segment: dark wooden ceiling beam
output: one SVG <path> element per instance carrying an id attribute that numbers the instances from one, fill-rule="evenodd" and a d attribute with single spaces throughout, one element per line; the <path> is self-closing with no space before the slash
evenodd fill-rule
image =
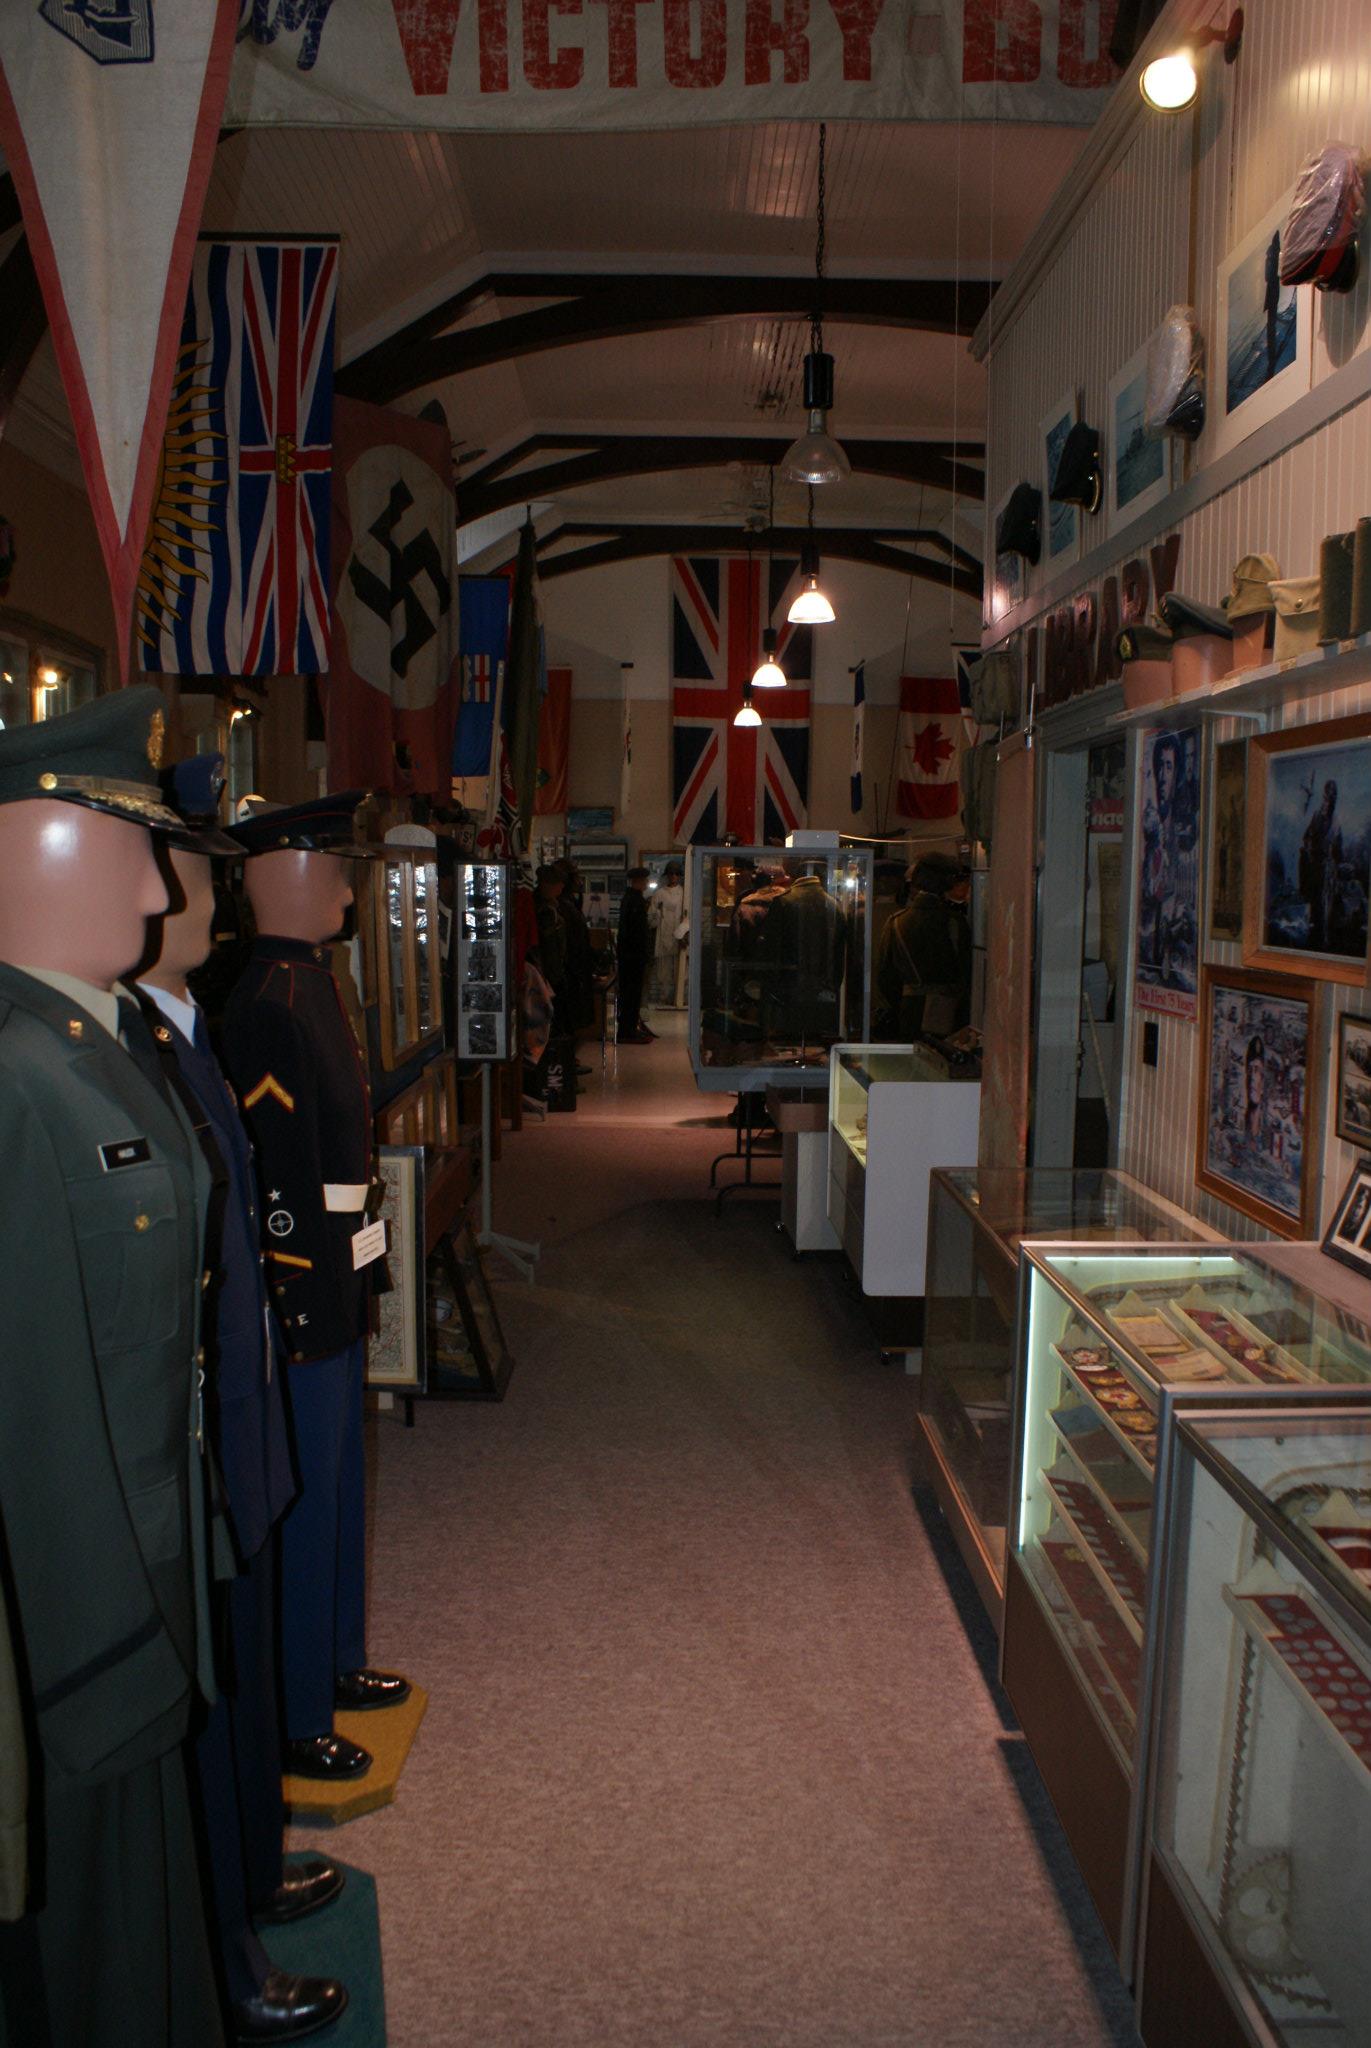
<path id="1" fill-rule="evenodd" d="M 731 317 L 807 317 L 816 307 L 834 321 L 970 336 L 988 306 L 993 286 L 983 281 L 828 278 L 817 287 L 814 279 L 650 274 L 559 278 L 495 272 L 460 295 L 465 306 L 484 290 L 503 296 L 562 294 L 556 303 L 455 332 L 435 331 L 438 308 L 343 366 L 336 374 L 336 388 L 353 397 L 382 405 L 440 380 L 547 350 L 620 336 L 654 332 Z M 454 314 L 443 308 L 447 325 Z"/>
<path id="2" fill-rule="evenodd" d="M 21 236 L 0 267 L 0 435 L 4 432 L 16 394 L 30 362 L 47 329 L 48 321 L 40 287 L 26 236 Z"/>
<path id="3" fill-rule="evenodd" d="M 625 436 L 535 438 L 463 479 L 458 496 L 459 523 L 465 525 L 511 505 L 593 483 L 636 476 L 740 464 L 767 466 L 778 462 L 789 445 L 789 437 L 775 436 Z M 980 501 L 984 493 L 984 472 L 952 459 L 953 444 L 917 441 L 844 440 L 843 445 L 855 471 L 954 493 Z M 576 452 L 512 475 L 501 474 L 511 462 L 548 447 L 552 438 L 564 439 Z M 956 453 L 981 452 L 961 443 Z"/>
<path id="4" fill-rule="evenodd" d="M 613 522 L 567 522 L 539 540 L 539 576 L 548 579 L 614 563 L 663 555 L 737 553 L 748 547 L 755 553 L 797 554 L 807 538 L 817 543 L 821 556 L 853 561 L 954 589 L 978 601 L 982 595 L 982 571 L 943 561 L 935 561 L 908 548 L 877 540 L 861 528 L 772 528 L 749 536 L 711 525 L 619 525 Z M 547 551 L 568 538 L 590 537 L 587 545 L 556 554 Z M 913 529 L 903 539 L 918 539 L 921 530 Z"/>

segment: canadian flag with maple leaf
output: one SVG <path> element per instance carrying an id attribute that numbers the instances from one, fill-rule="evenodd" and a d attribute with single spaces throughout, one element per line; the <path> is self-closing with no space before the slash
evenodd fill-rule
<path id="1" fill-rule="evenodd" d="M 900 707 L 897 743 L 896 810 L 900 817 L 913 820 L 956 818 L 960 807 L 959 768 L 963 722 L 958 683 L 954 677 L 903 677 L 900 682 Z"/>

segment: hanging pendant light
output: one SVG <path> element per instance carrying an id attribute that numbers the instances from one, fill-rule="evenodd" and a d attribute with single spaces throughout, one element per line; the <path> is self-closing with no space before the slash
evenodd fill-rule
<path id="1" fill-rule="evenodd" d="M 815 269 L 816 281 L 815 309 L 811 317 L 810 351 L 805 355 L 803 373 L 804 405 L 807 416 L 806 430 L 792 443 L 782 460 L 782 475 L 787 481 L 817 485 L 840 483 L 850 475 L 851 465 L 841 445 L 828 433 L 828 414 L 834 398 L 834 365 L 832 356 L 824 350 L 821 306 L 826 234 L 826 123 L 820 123 L 819 134 Z"/>
<path id="2" fill-rule="evenodd" d="M 778 636 L 775 628 L 767 627 L 762 634 L 762 658 L 751 678 L 749 689 L 775 689 L 787 687 L 788 679 L 776 656 Z"/>
<path id="3" fill-rule="evenodd" d="M 813 537 L 813 485 L 809 490 L 808 521 L 810 536 L 802 546 L 800 570 L 803 585 L 790 606 L 787 620 L 792 624 L 821 624 L 834 622 L 836 615 L 831 602 L 819 585 L 820 562 L 818 547 Z"/>
<path id="4" fill-rule="evenodd" d="M 759 727 L 763 722 L 760 713 L 752 703 L 751 694 L 751 683 L 744 685 L 742 705 L 734 717 L 733 722 L 734 727 Z"/>

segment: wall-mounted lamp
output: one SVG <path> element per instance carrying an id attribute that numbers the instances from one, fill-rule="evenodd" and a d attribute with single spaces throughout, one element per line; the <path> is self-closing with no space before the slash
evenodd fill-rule
<path id="1" fill-rule="evenodd" d="M 1241 49 L 1244 27 L 1244 10 L 1238 7 L 1231 15 L 1226 28 L 1210 27 L 1198 30 L 1189 42 L 1147 64 L 1140 74 L 1140 89 L 1144 101 L 1155 110 L 1169 112 L 1183 111 L 1194 102 L 1198 89 L 1197 55 L 1203 48 L 1221 44 L 1225 63 L 1232 65 Z"/>
<path id="2" fill-rule="evenodd" d="M 767 627 L 762 634 L 762 658 L 751 678 L 750 687 L 754 689 L 783 688 L 787 686 L 787 678 L 776 657 L 778 635 L 775 628 Z"/>

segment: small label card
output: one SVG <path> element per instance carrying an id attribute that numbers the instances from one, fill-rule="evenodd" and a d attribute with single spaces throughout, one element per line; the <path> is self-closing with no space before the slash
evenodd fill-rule
<path id="1" fill-rule="evenodd" d="M 353 1266 L 356 1271 L 386 1254 L 387 1247 L 387 1227 L 384 1219 L 379 1219 L 355 1233 L 351 1240 Z"/>

